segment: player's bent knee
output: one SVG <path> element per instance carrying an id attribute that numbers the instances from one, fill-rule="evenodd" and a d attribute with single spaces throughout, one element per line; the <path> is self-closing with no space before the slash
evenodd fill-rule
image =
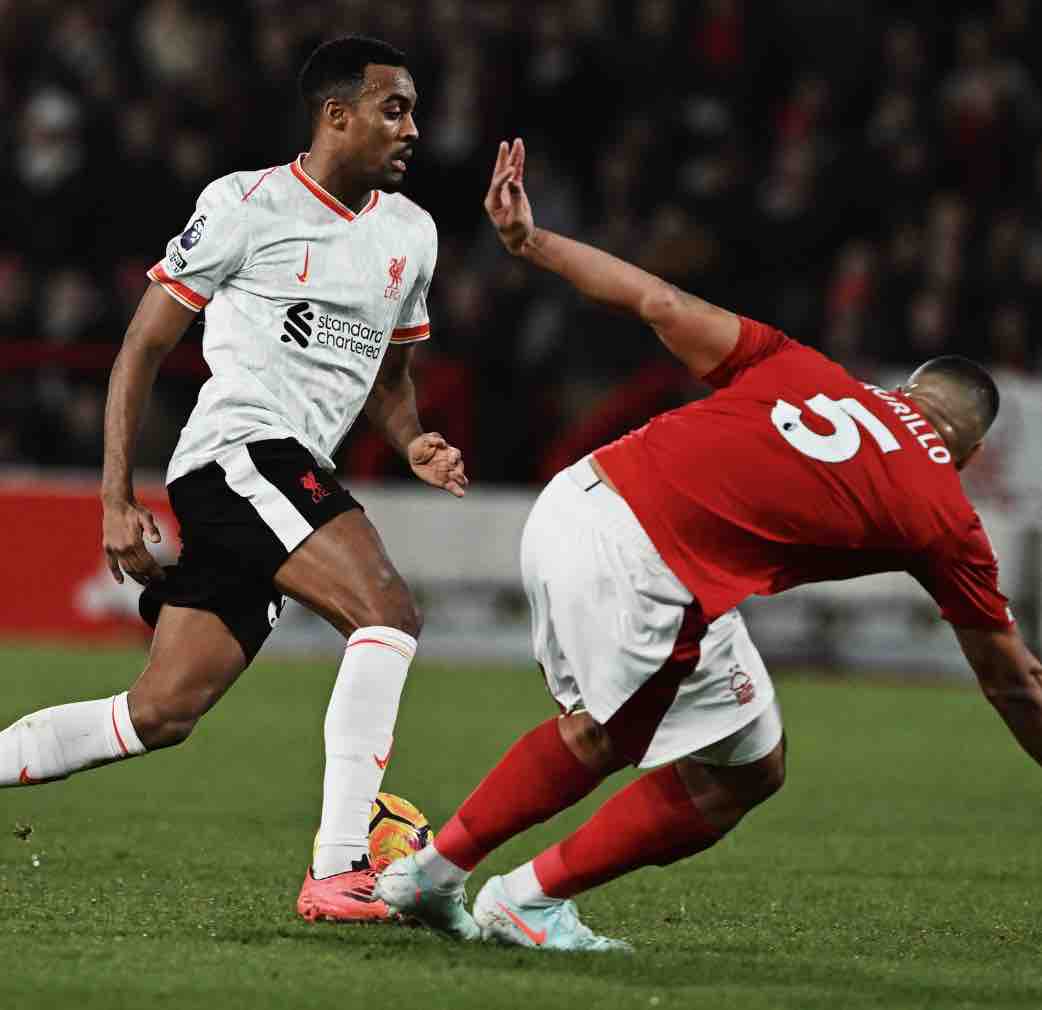
<path id="1" fill-rule="evenodd" d="M 175 713 L 163 704 L 145 700 L 131 705 L 131 720 L 140 740 L 149 751 L 174 746 L 183 742 L 189 737 L 199 718 Z"/>
<path id="2" fill-rule="evenodd" d="M 418 639 L 421 633 L 423 625 L 423 614 L 410 592 L 407 604 L 400 613 L 397 624 L 393 625 L 413 637 Z"/>
<path id="3" fill-rule="evenodd" d="M 186 741 L 194 729 L 198 721 L 197 719 L 168 719 L 159 729 L 153 742 L 147 745 L 150 750 L 166 748 L 178 745 Z"/>
<path id="4" fill-rule="evenodd" d="M 423 617 L 415 598 L 403 581 L 399 580 L 387 591 L 382 593 L 370 604 L 353 613 L 346 607 L 338 608 L 344 620 L 343 630 L 349 635 L 357 628 L 378 626 L 395 628 L 415 638 L 419 638 L 423 623 Z"/>
<path id="5" fill-rule="evenodd" d="M 586 712 L 578 712 L 563 718 L 558 722 L 562 738 L 573 755 L 588 768 L 606 775 L 621 768 L 626 761 L 620 760 L 607 730 Z"/>
<path id="6" fill-rule="evenodd" d="M 199 720 L 220 696 L 220 691 L 206 687 L 200 688 L 174 696 L 136 696 L 132 689 L 129 699 L 131 720 L 140 740 L 149 751 L 174 746 L 183 742 L 190 736 Z"/>

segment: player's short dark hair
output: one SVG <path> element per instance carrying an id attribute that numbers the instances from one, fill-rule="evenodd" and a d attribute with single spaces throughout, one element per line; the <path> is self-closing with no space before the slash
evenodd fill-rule
<path id="1" fill-rule="evenodd" d="M 362 35 L 349 35 L 322 43 L 308 57 L 299 75 L 300 92 L 314 120 L 327 99 L 334 96 L 348 102 L 357 98 L 365 78 L 366 67 L 371 64 L 405 67 L 407 63 L 405 53 L 388 43 Z"/>
<path id="2" fill-rule="evenodd" d="M 947 355 L 932 359 L 918 368 L 909 379 L 909 384 L 936 385 L 944 388 L 948 407 L 954 415 L 952 419 L 962 438 L 967 444 L 957 448 L 966 451 L 983 438 L 998 414 L 1000 402 L 999 391 L 993 378 L 981 365 L 967 358 L 956 355 Z"/>

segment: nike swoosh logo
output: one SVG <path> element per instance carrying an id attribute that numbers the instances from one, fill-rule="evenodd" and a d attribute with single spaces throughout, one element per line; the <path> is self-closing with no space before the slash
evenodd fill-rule
<path id="1" fill-rule="evenodd" d="M 499 907 L 522 932 L 525 936 L 533 942 L 536 946 L 540 946 L 544 944 L 547 936 L 547 932 L 545 928 L 537 932 L 530 927 L 527 923 L 506 906 L 501 903 L 497 903 Z"/>
<path id="2" fill-rule="evenodd" d="M 307 282 L 309 271 L 309 243 L 306 243 L 306 248 L 304 269 L 302 273 L 297 273 L 296 276 L 299 282 L 303 284 Z"/>
<path id="3" fill-rule="evenodd" d="M 393 748 L 393 742 L 384 757 L 382 759 L 374 753 L 372 756 L 379 769 L 385 769 L 391 755 Z"/>
<path id="4" fill-rule="evenodd" d="M 28 785 L 39 784 L 41 780 L 36 780 L 29 776 L 27 766 L 24 766 L 21 770 L 19 777 L 19 782 L 24 785 Z"/>

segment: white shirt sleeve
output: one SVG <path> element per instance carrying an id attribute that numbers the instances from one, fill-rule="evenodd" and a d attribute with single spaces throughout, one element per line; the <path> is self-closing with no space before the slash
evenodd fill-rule
<path id="1" fill-rule="evenodd" d="M 426 249 L 426 254 L 414 281 L 413 285 L 404 301 L 396 326 L 391 335 L 391 344 L 401 344 L 416 342 L 429 339 L 430 333 L 430 324 L 427 306 L 427 298 L 437 259 L 438 238 L 436 227 L 431 219 L 431 236 Z"/>
<path id="2" fill-rule="evenodd" d="M 195 209 L 184 230 L 168 242 L 165 256 L 146 273 L 149 278 L 162 286 L 169 295 L 188 308 L 199 311 L 204 308 L 223 281 L 241 267 L 245 259 L 248 235 L 247 222 L 247 206 L 229 179 L 219 179 L 205 188 L 199 198 Z"/>

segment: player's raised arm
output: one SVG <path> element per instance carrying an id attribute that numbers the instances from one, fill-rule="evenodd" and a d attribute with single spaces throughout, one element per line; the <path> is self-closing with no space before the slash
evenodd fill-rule
<path id="1" fill-rule="evenodd" d="M 955 632 L 966 657 L 977 676 L 985 696 L 996 709 L 1020 744 L 1038 763 L 1042 765 L 1042 665 L 1026 646 L 1015 626 L 1000 630 L 983 630 L 956 628 Z"/>
<path id="2" fill-rule="evenodd" d="M 507 251 L 564 278 L 585 296 L 608 307 L 636 316 L 653 328 L 664 344 L 699 378 L 714 370 L 733 350 L 738 340 L 740 323 L 738 316 L 681 290 L 661 278 L 594 247 L 535 226 L 532 211 L 524 186 L 524 143 L 516 138 L 511 146 L 501 142 L 484 206 Z"/>
<path id="3" fill-rule="evenodd" d="M 162 569 L 144 546 L 144 534 L 154 543 L 162 539 L 151 511 L 135 501 L 132 481 L 133 451 L 140 425 L 160 365 L 182 336 L 196 315 L 153 282 L 146 291 L 129 325 L 110 377 L 105 415 L 103 472 L 101 494 L 103 509 L 103 543 L 111 571 L 117 582 L 123 583 L 123 571 L 142 584 L 150 579 L 163 577 Z"/>

